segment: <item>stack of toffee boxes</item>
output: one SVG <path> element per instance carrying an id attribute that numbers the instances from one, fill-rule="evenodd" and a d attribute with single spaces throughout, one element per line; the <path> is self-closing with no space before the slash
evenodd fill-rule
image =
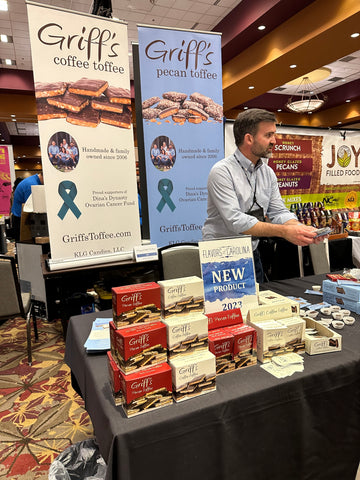
<path id="1" fill-rule="evenodd" d="M 331 279 L 324 280 L 322 285 L 323 295 L 323 300 L 332 305 L 340 305 L 342 308 L 347 309 L 357 314 L 360 314 L 360 284 L 355 281 L 348 280 L 344 277 L 340 278 L 338 276 L 330 274 L 326 276 Z"/>
<path id="2" fill-rule="evenodd" d="M 172 377 L 173 397 L 176 403 L 216 390 L 216 376 L 215 357 L 208 349 L 208 320 L 204 313 L 204 291 L 202 279 L 195 276 L 182 278 L 160 281 L 158 283 L 161 290 L 162 321 L 166 327 L 167 335 L 167 343 L 169 364 L 172 370 Z"/>
<path id="3" fill-rule="evenodd" d="M 171 369 L 167 362 L 166 326 L 161 322 L 160 286 L 154 282 L 112 288 L 113 321 L 110 322 L 110 343 L 111 349 L 108 353 L 108 366 L 115 404 L 122 404 L 125 414 L 129 417 L 146 411 L 164 406 L 172 403 L 172 392 Z"/>
<path id="4" fill-rule="evenodd" d="M 208 314 L 209 336 L 209 348 L 216 358 L 216 368 L 217 374 L 224 374 L 242 368 L 257 364 L 257 336 L 256 331 L 253 327 L 243 324 L 240 308 L 221 312 Z"/>
<path id="5" fill-rule="evenodd" d="M 216 390 L 216 377 L 215 358 L 208 348 L 208 321 L 204 313 L 204 295 L 202 278 L 194 277 L 186 277 L 179 279 L 145 283 L 113 288 L 113 320 L 110 324 L 110 339 L 111 349 L 108 353 L 108 365 L 115 404 L 121 404 L 128 418 L 172 403 L 173 399 L 177 402 Z"/>
<path id="6" fill-rule="evenodd" d="M 268 362 L 275 356 L 281 355 L 292 352 L 297 353 L 305 353 L 305 332 L 306 322 L 299 315 L 299 303 L 269 290 L 259 292 L 259 306 L 249 310 L 247 319 L 247 323 L 251 325 L 256 329 L 258 342 L 258 360 L 263 363 Z"/>

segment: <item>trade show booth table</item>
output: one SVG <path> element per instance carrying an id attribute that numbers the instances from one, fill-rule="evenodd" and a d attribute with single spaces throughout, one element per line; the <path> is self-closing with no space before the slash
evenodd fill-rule
<path id="1" fill-rule="evenodd" d="M 97 317 L 111 317 L 111 310 L 70 318 L 67 335 L 65 360 L 70 367 L 93 423 L 98 444 L 108 467 L 106 479 L 141 480 L 197 480 L 202 477 L 208 480 L 261 480 L 272 479 L 354 480 L 360 459 L 360 321 L 359 316 L 353 326 L 346 326 L 340 332 L 343 337 L 342 351 L 314 356 L 304 355 L 304 371 L 280 380 L 265 372 L 259 364 L 217 377 L 217 391 L 128 419 L 120 406 L 114 406 L 109 380 L 105 354 L 87 354 L 83 346 L 89 334 L 93 320 Z M 305 290 L 315 284 L 321 284 L 325 276 L 319 275 L 263 284 L 264 288 L 286 295 L 301 296 L 316 304 L 322 297 L 306 295 Z"/>

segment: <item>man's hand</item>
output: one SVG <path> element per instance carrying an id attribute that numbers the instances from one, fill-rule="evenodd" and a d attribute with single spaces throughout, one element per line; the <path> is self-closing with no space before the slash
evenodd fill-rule
<path id="1" fill-rule="evenodd" d="M 290 242 L 300 246 L 304 246 L 308 245 L 312 243 L 317 244 L 321 242 L 326 238 L 328 238 L 328 235 L 324 235 L 316 238 L 317 229 L 311 226 L 307 226 L 300 223 L 288 223 L 283 225 L 284 229 L 284 238 Z"/>

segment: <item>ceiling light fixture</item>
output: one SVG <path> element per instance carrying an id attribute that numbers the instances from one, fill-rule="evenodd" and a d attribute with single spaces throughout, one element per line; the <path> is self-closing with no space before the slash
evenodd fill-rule
<path id="1" fill-rule="evenodd" d="M 351 38 L 355 38 L 359 37 L 360 33 L 358 32 L 354 32 L 356 33 L 351 34 Z"/>
<path id="2" fill-rule="evenodd" d="M 259 27 L 258 25 L 258 30 L 262 31 L 263 30 L 267 27 L 264 25 L 260 25 Z"/>
<path id="3" fill-rule="evenodd" d="M 294 96 L 301 96 L 300 100 L 296 100 L 290 97 L 285 105 L 285 106 L 289 111 L 297 113 L 311 113 L 317 110 L 323 106 L 327 98 L 327 97 L 321 94 L 321 98 L 316 94 L 314 86 L 310 80 L 309 77 L 305 76 L 302 79 L 297 89 L 294 94 Z"/>
<path id="4" fill-rule="evenodd" d="M 297 65 L 295 64 L 293 64 L 289 66 L 291 67 L 289 68 L 293 69 L 297 67 Z"/>
<path id="5" fill-rule="evenodd" d="M 6 0 L 0 0 L 0 11 L 8 11 L 8 1 Z"/>
<path id="6" fill-rule="evenodd" d="M 252 89 L 256 88 L 253 86 L 249 86 L 248 89 L 252 90 Z"/>

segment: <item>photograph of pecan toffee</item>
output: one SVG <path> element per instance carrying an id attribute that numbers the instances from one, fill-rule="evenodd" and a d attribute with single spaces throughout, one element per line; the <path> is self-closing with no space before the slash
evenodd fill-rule
<path id="1" fill-rule="evenodd" d="M 108 85 L 108 82 L 100 79 L 89 79 L 84 77 L 76 81 L 72 82 L 59 81 L 57 82 L 35 82 L 35 95 L 37 102 L 38 121 L 40 121 L 64 118 L 71 124 L 84 127 L 94 128 L 101 124 L 105 124 L 121 128 L 130 129 L 132 123 L 131 100 L 131 94 L 129 89 Z"/>
<path id="2" fill-rule="evenodd" d="M 162 93 L 162 98 L 158 96 L 154 96 L 144 100 L 142 103 L 142 115 L 144 120 L 161 124 L 161 119 L 167 122 L 171 121 L 175 124 L 183 125 L 187 122 L 195 124 L 217 122 L 222 122 L 223 118 L 223 107 L 208 96 L 198 92 L 194 92 L 189 96 L 185 93 L 172 91 Z"/>

